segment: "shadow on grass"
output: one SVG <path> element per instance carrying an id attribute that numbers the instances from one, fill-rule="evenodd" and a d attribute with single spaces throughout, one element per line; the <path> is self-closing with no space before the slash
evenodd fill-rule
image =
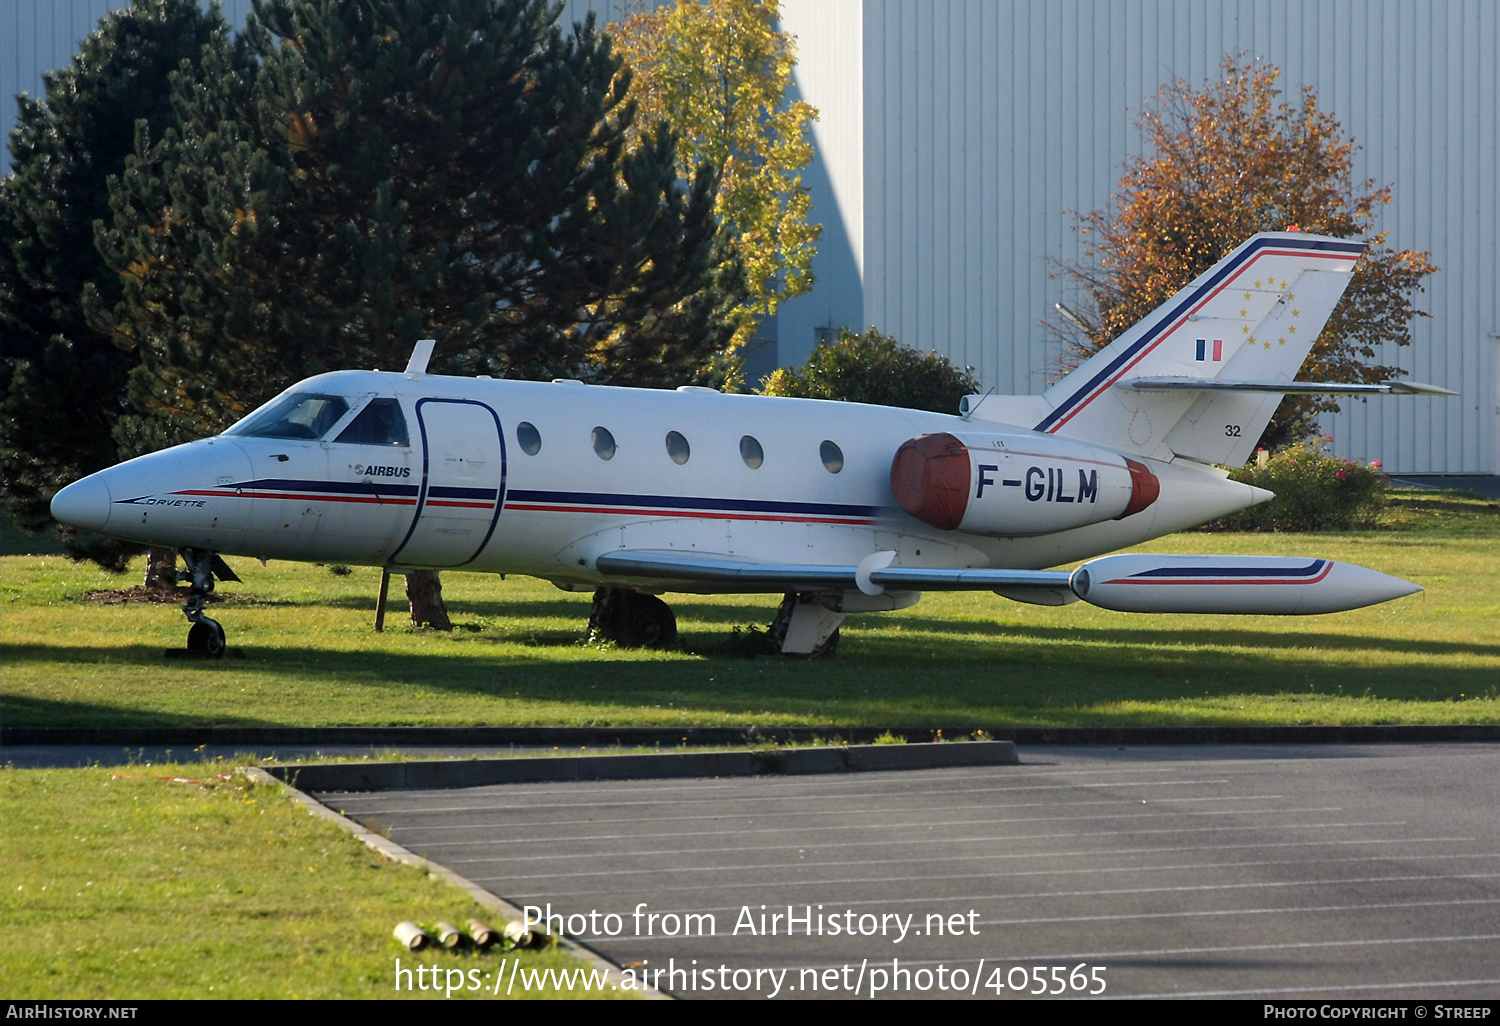
<path id="1" fill-rule="evenodd" d="M 207 716 L 200 713 L 174 713 L 154 708 L 139 709 L 121 705 L 38 698 L 8 693 L 0 704 L 3 708 L 5 725 L 12 727 L 128 727 L 265 726 L 269 721 L 259 717 L 227 715 L 217 713 Z"/>
<path id="2" fill-rule="evenodd" d="M 618 652 L 568 644 L 504 653 L 435 635 L 422 652 L 334 651 L 308 647 L 250 648 L 246 659 L 187 664 L 165 660 L 159 647 L 6 646 L 7 666 L 22 673 L 26 664 L 119 666 L 123 681 L 144 679 L 139 706 L 28 696 L 11 688 L 2 701 L 5 723 L 16 726 L 476 723 L 749 723 L 772 716 L 807 722 L 922 725 L 974 722 L 1134 723 L 1143 715 L 1138 709 L 1095 710 L 1113 704 L 1210 700 L 1227 695 L 1294 695 L 1304 698 L 1362 698 L 1428 702 L 1495 693 L 1494 665 L 1357 668 L 1308 656 L 1306 635 L 1263 630 L 1194 634 L 1193 644 L 1242 646 L 1250 651 L 1189 650 L 1160 643 L 1159 633 L 994 627 L 986 638 L 940 638 L 936 657 L 932 638 L 848 636 L 837 659 L 823 660 L 690 654 L 722 642 L 723 635 L 695 630 L 683 637 L 687 655 Z M 1494 647 L 1412 642 L 1410 652 L 1494 654 Z M 183 711 L 184 695 L 173 691 L 190 680 L 197 711 Z M 1338 636 L 1340 648 L 1372 647 L 1372 639 Z M 1163 723 L 1160 709 L 1145 716 Z"/>
<path id="3" fill-rule="evenodd" d="M 1190 652 L 1196 658 L 1213 658 L 1213 654 L 1201 649 L 1232 648 L 1266 649 L 1363 650 L 1428 655 L 1458 655 L 1485 658 L 1500 657 L 1500 645 L 1392 638 L 1361 634 L 1309 633 L 1301 630 L 1207 629 L 1186 623 L 1176 636 L 1158 626 L 1136 629 L 1049 626 L 1036 624 L 1011 624 L 904 616 L 898 621 L 849 621 L 853 626 L 877 627 L 898 624 L 905 633 L 924 633 L 931 637 L 952 636 L 957 630 L 969 636 L 983 636 L 999 641 L 1051 641 L 1086 647 L 1117 646 L 1133 649 L 1154 648 L 1165 654 Z M 1228 658 L 1243 658 L 1240 653 L 1224 653 Z"/>

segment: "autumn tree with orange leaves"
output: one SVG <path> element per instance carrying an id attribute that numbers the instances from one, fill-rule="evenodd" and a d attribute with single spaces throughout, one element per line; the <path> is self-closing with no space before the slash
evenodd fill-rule
<path id="1" fill-rule="evenodd" d="M 1428 253 L 1387 247 L 1387 232 L 1373 230 L 1376 210 L 1391 201 L 1390 189 L 1352 181 L 1353 141 L 1342 137 L 1337 119 L 1318 108 L 1316 91 L 1304 86 L 1299 102 L 1282 101 L 1276 66 L 1225 57 L 1220 78 L 1197 91 L 1181 81 L 1164 88 L 1138 121 L 1149 154 L 1131 159 L 1108 208 L 1078 217 L 1077 229 L 1087 240 L 1083 263 L 1060 265 L 1061 276 L 1072 280 L 1092 304 L 1071 327 L 1049 324 L 1081 359 L 1097 352 L 1256 232 L 1289 228 L 1367 242 L 1368 249 L 1355 268 L 1352 281 L 1305 362 L 1300 379 L 1346 383 L 1379 382 L 1405 373 L 1397 367 L 1371 364 L 1381 343 L 1410 344 L 1412 319 L 1428 315 L 1414 305 L 1424 279 L 1435 271 Z M 1284 398 L 1259 444 L 1275 448 L 1316 434 L 1316 416 L 1340 408 L 1331 396 L 1301 396 Z"/>

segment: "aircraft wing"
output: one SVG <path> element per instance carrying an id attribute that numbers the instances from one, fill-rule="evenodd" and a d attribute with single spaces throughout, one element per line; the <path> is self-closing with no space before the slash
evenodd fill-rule
<path id="1" fill-rule="evenodd" d="M 855 589 L 876 595 L 887 589 L 905 591 L 950 590 L 993 590 L 1014 599 L 1050 605 L 1063 604 L 1076 598 L 1069 587 L 1070 572 L 981 568 L 934 568 L 878 566 L 881 556 L 893 557 L 895 553 L 880 553 L 857 566 L 758 563 L 711 555 L 678 552 L 617 550 L 597 557 L 596 569 L 609 576 L 726 584 L 749 590 L 757 588 L 792 591 L 832 589 Z"/>

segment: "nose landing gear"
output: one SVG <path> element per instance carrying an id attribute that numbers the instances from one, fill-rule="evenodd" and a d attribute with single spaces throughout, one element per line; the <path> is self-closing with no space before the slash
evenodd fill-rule
<path id="1" fill-rule="evenodd" d="M 214 579 L 238 581 L 240 580 L 216 553 L 200 549 L 183 549 L 183 556 L 188 568 L 186 575 L 190 582 L 189 598 L 182 608 L 191 625 L 188 635 L 186 652 L 201 658 L 219 659 L 226 654 L 225 632 L 220 624 L 204 614 L 207 597 L 214 590 Z"/>

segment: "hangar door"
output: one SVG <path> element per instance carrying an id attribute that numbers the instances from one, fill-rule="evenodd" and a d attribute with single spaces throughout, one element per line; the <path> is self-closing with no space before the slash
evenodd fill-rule
<path id="1" fill-rule="evenodd" d="M 459 567 L 476 559 L 493 534 L 502 507 L 505 483 L 504 445 L 498 417 L 489 406 L 474 400 L 423 398 L 415 404 L 421 439 L 423 472 L 415 517 L 405 540 L 391 557 L 391 564 L 421 568 Z"/>

